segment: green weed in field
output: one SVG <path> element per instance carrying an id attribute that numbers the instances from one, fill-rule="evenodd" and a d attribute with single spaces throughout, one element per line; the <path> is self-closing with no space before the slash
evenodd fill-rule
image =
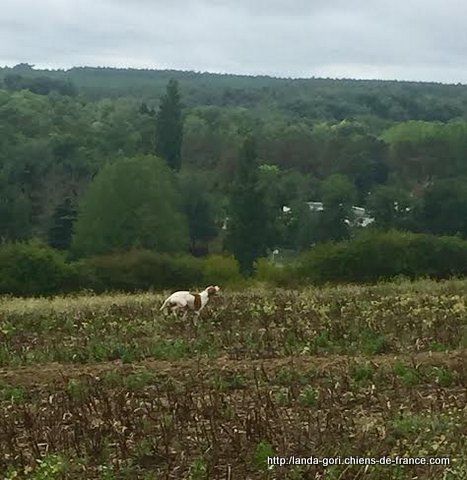
<path id="1" fill-rule="evenodd" d="M 130 391 L 138 391 L 143 389 L 148 385 L 154 382 L 154 374 L 146 370 L 143 370 L 136 372 L 124 377 L 123 382 L 123 386 Z"/>
<path id="2" fill-rule="evenodd" d="M 67 463 L 65 458 L 60 455 L 53 454 L 49 454 L 44 458 L 38 461 L 38 467 L 31 473 L 30 478 L 32 480 L 53 480 L 57 479 L 62 478 L 65 473 L 67 469 Z"/>
<path id="3" fill-rule="evenodd" d="M 189 479 L 192 480 L 204 480 L 208 478 L 208 468 L 206 463 L 204 459 L 202 458 L 197 458 L 193 463 L 190 468 Z"/>
<path id="4" fill-rule="evenodd" d="M 351 372 L 351 375 L 353 379 L 357 382 L 363 382 L 368 381 L 372 379 L 374 374 L 374 367 L 370 364 L 358 364 L 353 367 L 353 368 Z"/>
<path id="5" fill-rule="evenodd" d="M 188 344 L 182 339 L 168 340 L 162 340 L 162 339 L 151 346 L 149 352 L 151 356 L 157 359 L 170 360 L 175 360 L 185 358 L 190 355 L 190 348 Z"/>
<path id="6" fill-rule="evenodd" d="M 442 387 L 448 387 L 452 386 L 456 379 L 456 375 L 451 371 L 444 367 L 433 367 L 430 373 L 433 379 L 434 378 L 437 384 L 438 384 Z"/>
<path id="7" fill-rule="evenodd" d="M 317 390 L 311 387 L 306 387 L 302 392 L 299 397 L 300 403 L 304 406 L 309 407 L 313 407 L 317 405 L 319 394 Z"/>
<path id="8" fill-rule="evenodd" d="M 27 393 L 25 389 L 19 386 L 15 386 L 7 384 L 0 383 L 0 401 L 7 401 L 13 404 L 19 404 L 24 402 L 27 398 Z"/>
<path id="9" fill-rule="evenodd" d="M 89 389 L 88 385 L 84 382 L 77 379 L 70 379 L 67 385 L 67 391 L 71 398 L 75 400 L 82 401 L 89 395 Z"/>
<path id="10" fill-rule="evenodd" d="M 259 471 L 268 471 L 269 468 L 268 463 L 268 457 L 272 457 L 275 455 L 274 450 L 271 444 L 264 440 L 257 444 L 253 456 L 253 463 Z"/>
<path id="11" fill-rule="evenodd" d="M 397 362 L 394 367 L 394 372 L 401 380 L 405 385 L 409 386 L 413 386 L 417 385 L 420 381 L 420 376 L 419 372 L 415 369 L 404 364 L 400 362 Z"/>

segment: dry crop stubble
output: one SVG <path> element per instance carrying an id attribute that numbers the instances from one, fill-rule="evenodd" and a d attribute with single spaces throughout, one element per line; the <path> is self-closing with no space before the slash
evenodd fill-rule
<path id="1" fill-rule="evenodd" d="M 323 467 L 266 469 L 265 455 L 328 456 L 449 455 L 454 463 L 449 467 L 376 467 L 372 469 L 328 467 L 323 478 L 339 479 L 370 478 L 461 478 L 465 474 L 464 441 L 466 395 L 462 332 L 466 317 L 466 284 L 463 280 L 438 283 L 428 281 L 360 287 L 352 286 L 266 292 L 259 289 L 222 295 L 204 315 L 198 327 L 158 314 L 163 295 L 148 294 L 64 297 L 53 299 L 4 299 L 0 301 L 2 347 L 0 358 L 0 468 L 7 478 L 100 478 L 226 478 L 228 470 L 231 478 L 314 478 L 325 473 Z"/>

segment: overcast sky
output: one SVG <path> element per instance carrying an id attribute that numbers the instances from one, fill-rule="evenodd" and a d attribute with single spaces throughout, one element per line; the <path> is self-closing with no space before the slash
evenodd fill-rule
<path id="1" fill-rule="evenodd" d="M 21 62 L 32 63 L 39 67 L 66 68 L 73 66 L 108 66 L 188 70 L 296 77 L 374 78 L 467 83 L 467 0 L 191 0 L 0 0 L 0 65 L 14 65 Z"/>

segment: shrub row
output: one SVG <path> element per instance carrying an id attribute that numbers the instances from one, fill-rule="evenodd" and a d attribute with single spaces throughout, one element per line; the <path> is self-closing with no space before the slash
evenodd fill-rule
<path id="1" fill-rule="evenodd" d="M 67 262 L 64 254 L 37 242 L 4 244 L 0 249 L 0 294 L 10 294 L 23 296 L 44 295 L 88 289 L 100 292 L 108 290 L 133 291 L 153 289 L 158 290 L 185 287 L 195 288 L 211 284 L 226 286 L 243 286 L 243 281 L 237 263 L 233 257 L 217 255 L 210 256 L 200 259 L 188 255 L 174 256 L 143 250 L 135 250 L 85 259 L 75 262 Z M 256 280 L 277 285 L 293 287 L 306 284 L 339 283 L 369 283 L 401 276 L 409 278 L 428 277 L 437 279 L 467 275 L 467 241 L 456 237 L 443 237 L 394 231 L 388 232 L 368 231 L 347 242 L 321 244 L 301 255 L 293 265 L 277 266 L 261 258 L 257 263 Z"/>
<path id="2" fill-rule="evenodd" d="M 291 274 L 300 278 L 310 283 L 345 282 L 365 283 L 391 279 L 398 276 L 402 276 L 412 279 L 422 277 L 428 277 L 438 279 L 467 275 L 467 241 L 457 237 L 441 237 L 425 234 L 419 234 L 394 231 L 386 232 L 368 231 L 349 241 L 323 244 L 302 255 Z"/>
<path id="3" fill-rule="evenodd" d="M 64 255 L 53 249 L 37 242 L 3 244 L 0 249 L 0 294 L 8 294 L 28 296 L 42 294 L 46 295 L 64 291 L 73 290 L 79 283 L 78 268 L 66 262 Z"/>
<path id="4" fill-rule="evenodd" d="M 0 294 L 10 294 L 20 296 L 48 295 L 89 289 L 98 292 L 116 290 L 128 292 L 152 289 L 158 290 L 176 288 L 182 286 L 189 288 L 196 288 L 214 283 L 225 285 L 234 285 L 242 280 L 239 271 L 237 262 L 233 258 L 216 255 L 201 259 L 187 255 L 173 256 L 166 254 L 160 254 L 146 250 L 135 250 L 88 258 L 75 262 L 67 262 L 64 254 L 38 242 L 33 241 L 25 243 L 7 244 L 0 247 Z"/>

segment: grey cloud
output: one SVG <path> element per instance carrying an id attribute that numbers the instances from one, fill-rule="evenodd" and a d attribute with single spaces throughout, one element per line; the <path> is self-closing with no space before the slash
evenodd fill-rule
<path id="1" fill-rule="evenodd" d="M 467 83 L 467 67 L 463 61 L 467 47 L 467 30 L 464 25 L 467 14 L 467 3 L 462 0 L 395 0 L 391 2 L 379 0 L 235 0 L 42 0 L 3 0 L 0 28 L 0 64 L 12 64 L 25 61 L 41 66 L 68 67 L 75 65 L 99 65 L 153 68 L 171 68 L 285 76 L 321 76 L 367 78 L 390 78 Z"/>

